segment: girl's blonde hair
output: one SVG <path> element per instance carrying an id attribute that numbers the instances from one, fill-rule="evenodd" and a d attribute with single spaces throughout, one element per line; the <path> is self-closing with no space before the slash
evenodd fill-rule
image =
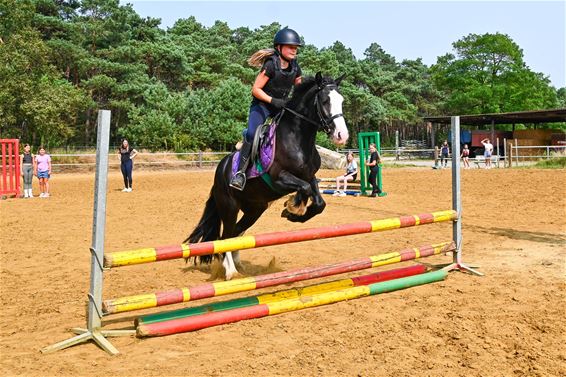
<path id="1" fill-rule="evenodd" d="M 269 49 L 263 49 L 259 50 L 252 55 L 248 60 L 248 64 L 253 67 L 260 68 L 268 57 L 272 56 L 275 52 L 276 51 L 272 48 L 267 48 Z"/>

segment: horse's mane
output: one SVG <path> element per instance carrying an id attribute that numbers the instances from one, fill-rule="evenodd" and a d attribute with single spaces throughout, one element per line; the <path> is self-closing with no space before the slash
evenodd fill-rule
<path id="1" fill-rule="evenodd" d="M 301 84 L 295 87 L 293 91 L 292 97 L 290 100 L 290 104 L 293 105 L 302 99 L 307 93 L 310 90 L 316 85 L 315 77 L 311 76 L 307 76 L 302 78 Z M 327 77 L 323 77 L 323 84 L 331 83 L 333 80 Z"/>
<path id="2" fill-rule="evenodd" d="M 311 76 L 306 76 L 308 77 L 303 77 L 301 84 L 295 87 L 293 91 L 292 99 L 301 98 L 316 84 L 315 79 L 315 78 Z"/>

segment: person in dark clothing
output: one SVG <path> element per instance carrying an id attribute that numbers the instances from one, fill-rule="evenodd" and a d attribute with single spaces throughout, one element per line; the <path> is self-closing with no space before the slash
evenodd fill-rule
<path id="1" fill-rule="evenodd" d="M 20 157 L 20 163 L 21 173 L 23 178 L 24 184 L 24 198 L 33 198 L 32 185 L 34 166 L 34 156 L 31 152 L 31 148 L 29 144 L 25 144 L 24 149 L 24 153 Z"/>
<path id="2" fill-rule="evenodd" d="M 366 162 L 366 166 L 370 167 L 370 174 L 368 180 L 372 187 L 372 192 L 370 197 L 375 197 L 379 194 L 381 194 L 381 191 L 377 185 L 377 175 L 379 167 L 378 166 L 381 162 L 381 158 L 374 143 L 369 144 L 370 157 L 369 162 Z"/>
<path id="3" fill-rule="evenodd" d="M 249 110 L 248 125 L 240 152 L 240 159 L 237 172 L 231 180 L 230 186 L 241 191 L 245 188 L 246 180 L 245 174 L 256 129 L 263 124 L 268 117 L 272 117 L 284 108 L 289 94 L 293 86 L 300 84 L 302 72 L 296 60 L 297 52 L 302 43 L 298 33 L 288 28 L 283 28 L 276 33 L 273 44 L 275 48 L 259 50 L 251 56 L 248 62 L 251 66 L 262 67 L 255 80 L 252 90 L 253 99 Z"/>
<path id="4" fill-rule="evenodd" d="M 123 177 L 125 187 L 121 192 L 132 192 L 132 184 L 133 160 L 138 152 L 133 148 L 129 144 L 128 140 L 124 139 L 118 151 L 120 154 L 121 170 Z"/>
<path id="5" fill-rule="evenodd" d="M 447 140 L 445 140 L 442 145 L 441 148 L 441 167 L 445 167 L 446 169 L 449 156 L 450 150 Z"/>

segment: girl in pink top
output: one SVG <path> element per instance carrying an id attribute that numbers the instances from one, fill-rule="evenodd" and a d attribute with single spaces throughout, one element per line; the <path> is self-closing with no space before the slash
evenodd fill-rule
<path id="1" fill-rule="evenodd" d="M 40 146 L 39 150 L 39 154 L 35 156 L 34 163 L 34 174 L 38 177 L 41 191 L 40 197 L 49 197 L 49 180 L 51 172 L 51 157 L 46 153 L 44 148 Z"/>

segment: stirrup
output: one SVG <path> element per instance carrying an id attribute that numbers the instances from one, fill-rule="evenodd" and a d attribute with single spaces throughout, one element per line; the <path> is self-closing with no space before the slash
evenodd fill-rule
<path id="1" fill-rule="evenodd" d="M 244 172 L 240 171 L 238 171 L 231 180 L 229 186 L 242 192 L 244 188 L 246 183 L 246 177 Z"/>

